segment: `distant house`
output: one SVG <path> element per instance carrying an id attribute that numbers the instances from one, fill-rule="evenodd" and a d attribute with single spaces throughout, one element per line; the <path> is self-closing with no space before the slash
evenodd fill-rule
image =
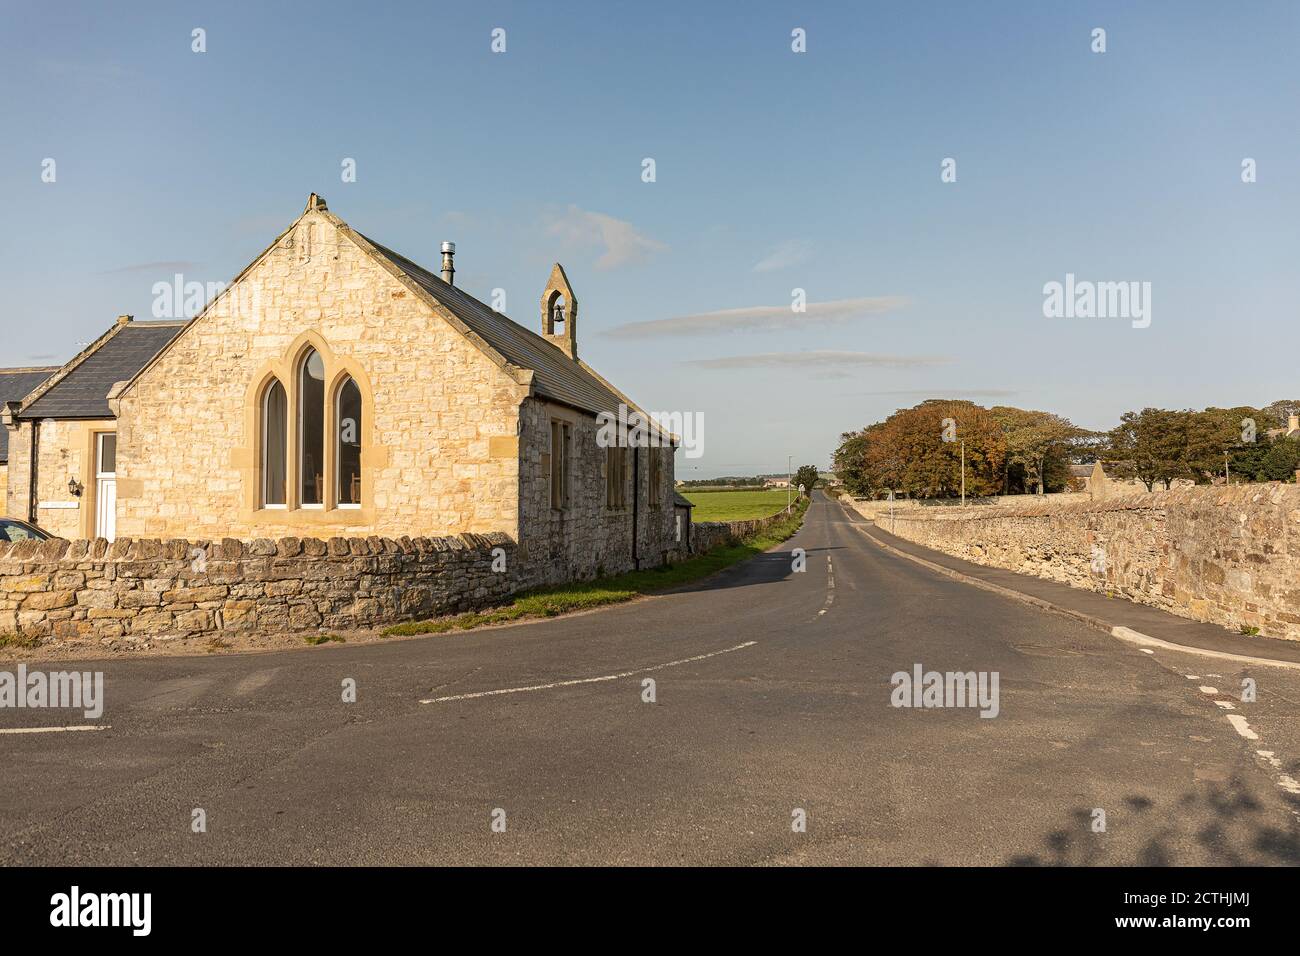
<path id="1" fill-rule="evenodd" d="M 1294 413 L 1290 413 L 1287 426 L 1284 428 L 1267 429 L 1266 434 L 1270 439 L 1278 437 L 1300 438 L 1300 414 Z"/>
<path id="2" fill-rule="evenodd" d="M 184 321 L 136 322 L 125 314 L 105 333 L 65 365 L 44 374 L 35 387 L 5 408 L 3 434 L 13 448 L 13 466 L 5 497 L 5 514 L 35 522 L 51 533 L 66 538 L 114 537 L 116 506 L 117 415 L 109 403 L 110 392 L 136 376 L 186 325 Z M 184 435 L 184 424 L 178 421 L 175 435 Z M 36 452 L 34 469 L 31 450 Z"/>
<path id="3" fill-rule="evenodd" d="M 1069 469 L 1070 475 L 1067 485 L 1067 490 L 1073 492 L 1090 493 L 1109 479 L 1101 462 L 1097 461 L 1092 463 L 1078 464 L 1070 464 Z"/>
<path id="4" fill-rule="evenodd" d="M 0 409 L 12 403 L 16 407 L 21 405 L 23 399 L 47 380 L 54 372 L 58 371 L 58 367 L 25 367 L 19 368 L 0 369 Z M 8 479 L 9 439 L 8 430 L 0 427 L 0 514 L 4 513 L 4 504 L 7 493 Z"/>

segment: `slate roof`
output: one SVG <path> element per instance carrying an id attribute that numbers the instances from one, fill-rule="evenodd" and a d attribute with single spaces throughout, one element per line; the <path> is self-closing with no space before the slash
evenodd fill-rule
<path id="1" fill-rule="evenodd" d="M 595 415 L 605 412 L 617 413 L 621 404 L 646 415 L 652 433 L 669 440 L 671 436 L 634 402 L 621 394 L 581 361 L 576 361 L 540 335 L 520 325 L 413 261 L 361 234 L 330 212 L 323 198 L 313 192 L 303 215 L 316 211 L 322 214 L 369 255 L 385 264 L 444 308 L 473 336 L 480 340 L 475 345 L 513 367 L 533 372 L 531 387 L 540 396 Z M 295 228 L 299 218 L 231 283 L 239 282 Z M 135 379 L 154 357 L 149 356 L 127 376 L 113 380 Z M 194 322 L 203 322 L 203 313 Z M 160 351 L 170 339 L 159 346 Z"/>
<path id="2" fill-rule="evenodd" d="M 678 507 L 693 508 L 694 504 L 679 492 L 674 491 L 674 506 Z"/>
<path id="3" fill-rule="evenodd" d="M 367 237 L 361 236 L 385 258 L 431 295 L 512 364 L 534 372 L 533 386 L 540 395 L 595 414 L 605 411 L 617 413 L 620 404 L 626 401 L 556 346 L 410 260 Z"/>
<path id="4" fill-rule="evenodd" d="M 58 367 L 46 368 L 28 368 L 0 369 L 0 405 L 9 402 L 19 402 L 57 371 Z M 0 463 L 8 463 L 8 429 L 0 426 Z"/>
<path id="5" fill-rule="evenodd" d="M 25 420 L 42 419 L 111 419 L 113 415 L 107 401 L 108 392 L 116 383 L 130 380 L 186 326 L 185 321 L 169 322 L 126 322 L 116 327 L 98 348 L 83 354 L 62 369 L 56 382 L 19 413 L 18 418 Z"/>

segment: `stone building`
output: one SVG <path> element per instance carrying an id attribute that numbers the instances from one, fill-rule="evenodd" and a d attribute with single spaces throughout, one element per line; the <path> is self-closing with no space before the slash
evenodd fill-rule
<path id="1" fill-rule="evenodd" d="M 70 361 L 47 376 L 20 401 L 6 406 L 4 417 L 11 458 L 5 513 L 34 522 L 53 535 L 68 538 L 115 537 L 115 462 L 116 420 L 107 398 L 112 389 L 130 379 L 184 326 L 184 322 L 134 322 L 130 316 L 120 316 L 111 328 Z"/>
<path id="2" fill-rule="evenodd" d="M 1300 438 L 1300 415 L 1293 411 L 1289 413 L 1287 426 L 1283 428 L 1275 428 L 1266 430 L 1267 437 L 1271 439 L 1277 437 Z"/>
<path id="3" fill-rule="evenodd" d="M 445 242 L 440 276 L 352 230 L 313 193 L 304 212 L 215 299 L 121 382 L 102 381 L 103 426 L 115 439 L 113 531 L 120 536 L 146 538 L 400 537 L 503 532 L 517 542 L 532 581 L 561 581 L 660 563 L 678 547 L 673 502 L 675 440 L 652 426 L 632 442 L 606 443 L 608 416 L 646 414 L 578 357 L 577 300 L 562 267 L 556 264 L 541 294 L 541 334 L 527 330 L 454 285 L 454 245 Z M 42 430 L 37 484 L 65 482 L 70 470 L 88 487 L 99 427 L 78 419 L 52 437 Z M 46 410 L 38 393 L 10 416 L 11 449 Z M 64 536 L 92 534 L 84 505 L 75 520 L 41 512 L 42 523 Z M 8 509 L 24 514 L 31 506 L 24 483 L 11 482 Z M 45 465 L 46 455 L 65 455 L 64 469 Z"/>
<path id="4" fill-rule="evenodd" d="M 0 411 L 12 404 L 15 408 L 21 406 L 22 400 L 59 369 L 56 367 L 0 368 Z M 6 514 L 5 506 L 8 484 L 8 468 L 9 430 L 0 426 L 0 514 Z"/>

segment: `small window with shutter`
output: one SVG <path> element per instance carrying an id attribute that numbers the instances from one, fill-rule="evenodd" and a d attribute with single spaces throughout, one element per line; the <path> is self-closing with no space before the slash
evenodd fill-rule
<path id="1" fill-rule="evenodd" d="M 607 483 L 607 508 L 612 509 L 621 509 L 625 507 L 625 499 L 627 449 L 613 446 L 607 449 L 606 475 Z"/>
<path id="2" fill-rule="evenodd" d="M 650 448 L 648 452 L 649 462 L 649 479 L 648 500 L 650 507 L 657 508 L 661 506 L 662 488 L 662 455 L 660 450 L 656 448 Z"/>
<path id="3" fill-rule="evenodd" d="M 551 491 L 551 504 L 553 508 L 562 510 L 568 507 L 569 499 L 569 447 L 570 425 L 561 421 L 551 421 L 550 481 Z"/>

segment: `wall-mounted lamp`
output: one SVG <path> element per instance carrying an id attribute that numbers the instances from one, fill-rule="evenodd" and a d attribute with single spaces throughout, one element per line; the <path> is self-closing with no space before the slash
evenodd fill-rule
<path id="1" fill-rule="evenodd" d="M 75 477 L 69 478 L 68 487 L 69 493 L 74 497 L 80 497 L 84 491 L 84 487 Z"/>

